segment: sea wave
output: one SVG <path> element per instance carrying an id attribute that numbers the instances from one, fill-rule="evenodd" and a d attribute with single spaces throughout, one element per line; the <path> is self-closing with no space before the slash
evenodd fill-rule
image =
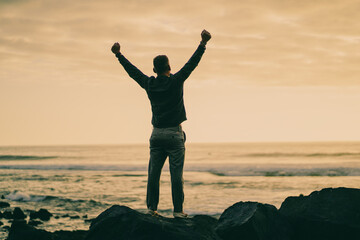
<path id="1" fill-rule="evenodd" d="M 27 193 L 15 190 L 4 197 L 4 198 L 12 201 L 27 202 L 38 202 L 42 201 L 47 197 L 45 196 L 39 196 L 27 194 Z"/>
<path id="2" fill-rule="evenodd" d="M 14 190 L 14 191 L 4 196 L 4 198 L 12 201 L 23 202 L 50 202 L 52 201 L 66 203 L 83 203 L 90 204 L 93 206 L 97 206 L 108 205 L 105 203 L 101 202 L 90 199 L 72 199 L 63 197 L 48 195 L 34 195 L 23 192 L 22 191 Z M 128 202 L 135 201 L 138 199 L 125 197 L 123 198 L 119 198 L 119 201 Z"/>
<path id="3" fill-rule="evenodd" d="M 267 157 L 271 158 L 286 157 L 342 157 L 347 156 L 358 157 L 360 156 L 360 152 L 341 152 L 327 153 L 323 152 L 303 153 L 295 153 L 297 152 L 292 153 L 272 152 L 270 153 L 256 153 L 237 155 L 233 155 L 233 157 L 249 157 L 258 158 Z"/>
<path id="4" fill-rule="evenodd" d="M 42 156 L 24 155 L 0 155 L 0 161 L 6 161 L 23 160 L 38 160 L 51 159 L 58 158 L 58 156 Z"/>
<path id="5" fill-rule="evenodd" d="M 0 165 L 0 169 L 8 169 L 31 170 L 68 170 L 81 171 L 85 170 L 94 171 L 146 171 L 147 169 L 147 165 L 123 165 L 101 164 L 81 164 L 77 165 L 73 164 L 52 164 L 54 165 L 46 164 L 42 165 L 38 164 L 18 164 L 10 165 L 6 164 L 8 165 Z"/>
<path id="6" fill-rule="evenodd" d="M 194 165 L 188 164 L 184 170 L 188 172 L 206 172 L 220 177 L 223 176 L 264 176 L 268 177 L 277 176 L 360 176 L 360 169 L 358 166 L 348 167 L 326 166 L 326 165 L 315 167 L 310 167 L 301 165 L 295 166 L 287 166 L 279 167 L 268 165 L 270 166 L 247 166 L 239 165 L 205 166 Z M 147 165 L 109 165 L 105 164 L 101 165 L 93 165 L 89 164 L 79 165 L 30 165 L 0 165 L 0 169 L 31 170 L 54 170 L 77 171 L 114 171 L 123 172 L 113 175 L 113 177 L 146 177 Z M 29 177 L 18 177 L 18 180 L 22 179 L 43 181 L 44 180 L 58 181 L 67 180 L 56 174 L 53 178 L 44 177 L 37 175 L 32 175 Z M 169 168 L 164 168 L 163 172 L 168 172 Z"/>
<path id="7" fill-rule="evenodd" d="M 225 170 L 221 169 L 217 170 L 211 170 L 207 172 L 211 174 L 218 176 L 261 176 L 270 177 L 285 176 L 289 177 L 294 176 L 353 176 L 360 176 L 360 168 L 312 168 L 308 169 L 300 168 L 267 168 L 261 169 L 257 168 L 253 169 L 246 168 L 248 169 L 239 169 Z"/>

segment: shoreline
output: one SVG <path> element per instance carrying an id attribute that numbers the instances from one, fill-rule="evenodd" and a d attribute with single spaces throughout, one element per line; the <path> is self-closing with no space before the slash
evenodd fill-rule
<path id="1" fill-rule="evenodd" d="M 194 236 L 201 239 L 231 239 L 238 234 L 245 234 L 250 240 L 252 235 L 261 234 L 264 238 L 259 239 L 336 239 L 335 236 L 343 236 L 352 237 L 360 233 L 360 218 L 357 214 L 360 210 L 360 189 L 350 188 L 327 188 L 319 191 L 314 191 L 309 196 L 287 197 L 279 209 L 272 205 L 255 202 L 238 202 L 224 210 L 219 219 L 205 215 L 196 215 L 186 219 L 178 219 L 162 217 L 156 218 L 124 206 L 114 205 L 103 212 L 93 219 L 77 216 L 72 219 L 87 221 L 90 226 L 89 230 L 60 231 L 48 232 L 35 227 L 52 218 L 52 214 L 45 209 L 36 212 L 29 210 L 22 211 L 19 207 L 12 209 L 5 201 L 0 202 L 1 217 L 9 219 L 12 223 L 9 229 L 8 240 L 26 240 L 38 239 L 40 235 L 46 239 L 74 239 L 95 240 L 120 239 L 125 236 L 130 239 L 152 239 L 146 237 L 150 226 L 158 230 L 159 239 L 194 239 Z M 132 229 L 125 226 L 133 226 Z M 1 226 L 2 232 L 5 227 Z"/>

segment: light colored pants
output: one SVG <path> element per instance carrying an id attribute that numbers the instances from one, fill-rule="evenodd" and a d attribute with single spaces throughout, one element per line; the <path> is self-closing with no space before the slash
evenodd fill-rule
<path id="1" fill-rule="evenodd" d="M 182 212 L 183 210 L 184 195 L 183 186 L 183 170 L 185 154 L 185 134 L 180 126 L 177 127 L 163 128 L 154 128 L 150 140 L 150 157 L 148 171 L 147 200 L 147 208 L 153 210 L 157 210 L 159 199 L 159 189 L 161 172 L 166 159 L 169 155 L 169 161 L 171 180 L 172 197 L 174 209 L 174 212 Z"/>

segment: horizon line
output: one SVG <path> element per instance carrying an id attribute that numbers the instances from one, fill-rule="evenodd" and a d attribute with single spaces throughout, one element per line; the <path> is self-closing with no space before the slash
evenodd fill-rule
<path id="1" fill-rule="evenodd" d="M 186 142 L 186 144 L 281 144 L 281 143 L 285 144 L 298 143 L 306 144 L 327 143 L 360 143 L 360 140 L 310 140 L 308 141 L 230 141 L 208 142 Z M 130 145 L 149 145 L 149 143 L 145 142 L 134 142 L 132 143 L 69 143 L 47 144 L 18 144 L 0 145 L 0 147 L 42 147 L 63 146 L 106 146 L 125 145 L 123 146 Z"/>

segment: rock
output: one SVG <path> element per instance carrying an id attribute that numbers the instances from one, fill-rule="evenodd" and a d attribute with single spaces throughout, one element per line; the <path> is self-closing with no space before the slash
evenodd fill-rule
<path id="1" fill-rule="evenodd" d="M 22 208 L 16 207 L 13 211 L 12 218 L 15 219 L 25 219 L 27 217 L 21 209 Z"/>
<path id="2" fill-rule="evenodd" d="M 82 217 L 83 219 L 87 219 L 88 217 L 88 215 L 83 215 Z"/>
<path id="3" fill-rule="evenodd" d="M 91 223 L 95 220 L 93 219 L 85 219 L 84 222 L 87 223 Z"/>
<path id="4" fill-rule="evenodd" d="M 32 226 L 37 226 L 41 224 L 43 224 L 43 222 L 36 220 L 31 220 L 27 223 Z"/>
<path id="5" fill-rule="evenodd" d="M 24 219 L 16 219 L 8 221 L 12 223 L 14 222 L 18 223 L 22 223 L 26 224 L 28 222 Z"/>
<path id="6" fill-rule="evenodd" d="M 3 218 L 8 219 L 13 219 L 13 212 L 9 209 L 8 209 L 4 211 L 3 214 Z"/>
<path id="7" fill-rule="evenodd" d="M 9 209 L 5 210 L 2 215 L 4 217 L 2 218 L 9 219 L 15 219 L 13 220 L 21 219 L 25 219 L 27 217 L 21 209 L 22 208 L 17 207 L 12 211 Z"/>
<path id="8" fill-rule="evenodd" d="M 329 188 L 319 191 L 312 192 L 309 196 L 289 197 L 283 202 L 280 209 L 280 213 L 287 217 L 294 227 L 295 235 L 294 239 L 320 240 L 345 239 L 360 239 L 360 189 L 342 188 Z"/>
<path id="9" fill-rule="evenodd" d="M 144 240 L 149 239 L 160 239 L 184 240 L 219 239 L 213 229 L 217 221 L 217 220 L 211 217 L 199 215 L 186 219 L 179 219 L 160 217 L 155 217 L 138 212 L 125 206 L 114 205 L 102 213 L 92 221 L 86 240 L 109 240 L 132 239 L 140 239 Z"/>
<path id="10" fill-rule="evenodd" d="M 233 239 L 260 240 L 291 239 L 291 227 L 287 221 L 280 215 L 275 207 L 271 205 L 254 202 L 238 202 L 225 210 L 220 217 L 216 229 L 217 234 L 224 240 Z"/>
<path id="11" fill-rule="evenodd" d="M 0 208 L 5 208 L 10 207 L 10 204 L 7 202 L 0 201 Z"/>
<path id="12" fill-rule="evenodd" d="M 57 231 L 53 233 L 48 232 L 44 230 L 37 229 L 33 226 L 29 225 L 24 221 L 14 221 L 10 228 L 8 238 L 7 240 L 82 240 L 84 239 L 87 232 L 88 231 L 80 231 L 82 230 L 74 231 Z"/>
<path id="13" fill-rule="evenodd" d="M 2 224 L 4 223 L 0 221 L 0 226 L 4 225 Z"/>
<path id="14" fill-rule="evenodd" d="M 86 236 L 88 231 L 81 230 L 77 230 L 75 231 L 55 231 L 53 234 L 53 239 L 56 240 L 81 240 L 85 239 L 85 235 Z"/>
<path id="15" fill-rule="evenodd" d="M 74 216 L 70 216 L 70 219 L 80 219 L 80 216 L 76 215 L 72 215 Z"/>
<path id="16" fill-rule="evenodd" d="M 5 229 L 7 231 L 11 230 L 10 229 L 10 226 L 7 226 L 7 225 L 2 228 Z"/>
<path id="17" fill-rule="evenodd" d="M 39 230 L 23 222 L 14 221 L 11 226 L 7 240 L 52 240 L 51 237 L 51 233 L 49 233 L 44 230 Z"/>
<path id="18" fill-rule="evenodd" d="M 31 212 L 30 215 L 30 219 L 39 219 L 43 221 L 47 221 L 50 220 L 51 216 L 53 216 L 48 210 L 44 209 L 40 209 L 39 211 L 35 212 Z"/>
<path id="19" fill-rule="evenodd" d="M 3 214 L 0 210 L 0 219 L 3 218 Z"/>

